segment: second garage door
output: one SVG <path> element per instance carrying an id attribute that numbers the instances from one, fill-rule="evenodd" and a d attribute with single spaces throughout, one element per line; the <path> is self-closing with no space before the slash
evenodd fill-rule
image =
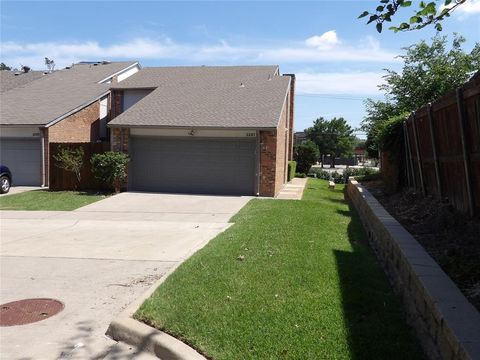
<path id="1" fill-rule="evenodd" d="M 129 189 L 137 191 L 146 191 L 209 194 L 236 195 L 253 195 L 255 191 L 255 151 L 256 143 L 255 139 L 206 139 L 155 137 L 130 137 L 130 151 L 131 159 L 129 173 Z"/>
<path id="2" fill-rule="evenodd" d="M 12 173 L 13 185 L 39 186 L 42 184 L 41 155 L 41 139 L 22 139 L 0 138 L 0 163 L 8 167 Z"/>

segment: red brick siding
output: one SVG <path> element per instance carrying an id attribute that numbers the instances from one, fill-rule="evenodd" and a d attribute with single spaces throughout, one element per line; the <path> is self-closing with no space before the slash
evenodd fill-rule
<path id="1" fill-rule="evenodd" d="M 290 88 L 289 97 L 287 100 L 289 103 L 289 132 L 288 155 L 288 160 L 293 160 L 293 154 L 294 132 L 294 110 L 295 88 L 295 84 L 296 78 L 294 74 L 284 74 L 291 77 L 291 84 Z"/>
<path id="2" fill-rule="evenodd" d="M 123 112 L 123 95 L 124 95 L 123 91 L 118 90 L 114 90 L 113 92 L 112 90 L 111 112 L 111 119 L 115 118 Z"/>
<path id="3" fill-rule="evenodd" d="M 290 127 L 293 122 L 291 116 L 293 112 L 290 106 L 294 105 L 290 102 L 290 92 L 289 92 L 282 110 L 278 128 L 274 131 L 260 131 L 260 181 L 259 192 L 261 196 L 268 196 L 272 197 L 276 196 L 283 186 L 287 179 L 287 170 L 288 172 L 287 162 L 291 157 L 291 150 L 293 138 L 293 133 Z"/>
<path id="4" fill-rule="evenodd" d="M 111 131 L 111 150 L 113 151 L 117 151 L 127 153 L 129 152 L 129 141 L 130 129 L 128 128 L 112 128 Z"/>
<path id="5" fill-rule="evenodd" d="M 276 131 L 260 131 L 260 173 L 261 171 L 260 179 L 259 194 L 262 196 L 275 196 L 275 186 L 276 164 L 276 148 L 277 144 Z"/>
<path id="6" fill-rule="evenodd" d="M 288 150 L 288 145 L 289 141 L 288 137 L 289 131 L 286 127 L 288 124 L 288 116 L 289 112 L 288 110 L 289 100 L 287 95 L 284 107 L 281 114 L 279 125 L 277 129 L 277 133 L 276 158 L 276 166 L 275 189 L 275 194 L 276 196 L 282 187 L 287 181 L 287 172 Z"/>
<path id="7" fill-rule="evenodd" d="M 65 143 L 72 142 L 96 142 L 99 138 L 99 110 L 100 102 L 96 101 L 85 108 L 71 115 L 52 126 L 48 128 L 48 132 L 49 142 Z"/>

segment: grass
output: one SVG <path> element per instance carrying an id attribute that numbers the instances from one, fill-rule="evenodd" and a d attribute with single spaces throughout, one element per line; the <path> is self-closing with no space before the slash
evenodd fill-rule
<path id="1" fill-rule="evenodd" d="M 236 223 L 217 237 L 178 268 L 137 311 L 136 318 L 171 334 L 189 344 L 211 359 L 422 359 L 421 351 L 404 321 L 401 305 L 392 292 L 382 271 L 365 241 L 365 235 L 359 220 L 343 199 L 342 186 L 338 185 L 334 191 L 327 189 L 327 181 L 310 179 L 302 201 L 252 199 L 232 220 Z"/>
<path id="2" fill-rule="evenodd" d="M 66 211 L 73 210 L 105 198 L 105 195 L 84 192 L 64 191 L 55 192 L 46 190 L 35 190 L 22 193 L 5 196 L 0 196 L 0 210 L 43 210 Z"/>

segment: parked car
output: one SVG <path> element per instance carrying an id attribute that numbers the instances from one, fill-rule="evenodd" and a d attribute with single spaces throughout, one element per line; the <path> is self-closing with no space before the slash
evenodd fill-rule
<path id="1" fill-rule="evenodd" d="M 12 181 L 12 176 L 11 172 L 7 166 L 1 165 L 0 166 L 0 194 L 5 194 L 9 192 Z"/>

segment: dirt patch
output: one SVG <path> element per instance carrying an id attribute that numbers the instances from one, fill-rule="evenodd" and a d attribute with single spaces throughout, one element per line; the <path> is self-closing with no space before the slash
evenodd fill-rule
<path id="1" fill-rule="evenodd" d="M 467 215 L 459 212 L 450 205 L 412 191 L 405 191 L 393 194 L 388 192 L 381 179 L 362 183 L 377 199 L 389 213 L 401 223 L 427 251 L 450 277 L 474 306 L 480 311 L 480 218 L 469 219 Z"/>

